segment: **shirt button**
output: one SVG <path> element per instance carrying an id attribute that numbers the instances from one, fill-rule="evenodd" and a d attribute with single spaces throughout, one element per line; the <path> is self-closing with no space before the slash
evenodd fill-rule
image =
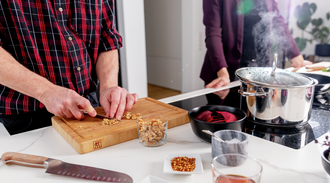
<path id="1" fill-rule="evenodd" d="M 81 69 L 81 67 L 77 67 L 77 71 L 80 71 Z"/>
<path id="2" fill-rule="evenodd" d="M 64 10 L 60 7 L 58 10 L 61 12 Z"/>
<path id="3" fill-rule="evenodd" d="M 68 40 L 71 41 L 72 41 L 72 37 L 68 37 Z"/>

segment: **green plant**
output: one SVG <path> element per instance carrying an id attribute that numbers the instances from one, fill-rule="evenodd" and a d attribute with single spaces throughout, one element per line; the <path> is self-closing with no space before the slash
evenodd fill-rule
<path id="1" fill-rule="evenodd" d="M 313 19 L 312 22 L 311 22 L 314 27 L 311 32 L 315 40 L 321 44 L 328 44 L 330 41 L 330 36 L 329 38 L 330 33 L 329 28 L 325 26 L 322 26 L 323 22 L 323 19 L 321 18 L 317 18 L 319 19 Z M 329 21 L 330 17 L 330 13 L 329 11 L 326 15 L 326 19 Z"/>
<path id="2" fill-rule="evenodd" d="M 296 37 L 295 40 L 298 47 L 300 51 L 304 50 L 306 46 L 308 41 L 311 42 L 313 41 L 308 39 L 304 38 L 304 32 L 310 33 L 305 30 L 312 20 L 312 16 L 315 12 L 317 8 L 316 4 L 314 3 L 308 4 L 310 3 L 305 2 L 302 6 L 299 5 L 295 8 L 294 15 L 297 19 L 297 25 L 302 31 L 301 37 Z"/>
<path id="3" fill-rule="evenodd" d="M 314 3 L 310 3 L 305 2 L 302 6 L 298 5 L 294 11 L 294 15 L 297 19 L 297 25 L 302 31 L 301 37 L 296 37 L 295 40 L 298 47 L 300 51 L 304 50 L 308 42 L 311 43 L 315 40 L 321 44 L 328 44 L 330 41 L 330 33 L 329 28 L 323 25 L 323 21 L 324 22 L 322 18 L 318 18 L 312 19 L 312 15 L 314 14 L 317 9 L 317 5 Z M 311 35 L 312 35 L 313 39 L 308 39 L 303 37 L 305 32 Z M 306 29 L 311 22 L 312 26 L 312 30 L 311 31 L 307 31 Z M 329 22 L 330 18 L 330 13 L 329 11 L 326 15 L 326 18 Z"/>

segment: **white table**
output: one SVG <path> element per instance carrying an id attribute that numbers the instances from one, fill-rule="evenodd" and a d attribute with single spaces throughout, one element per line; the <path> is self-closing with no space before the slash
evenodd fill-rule
<path id="1" fill-rule="evenodd" d="M 194 135 L 189 124 L 185 124 L 168 130 L 168 142 L 164 146 L 153 148 L 144 147 L 139 144 L 137 139 L 85 154 L 81 155 L 76 152 L 53 127 L 48 127 L 16 135 L 4 137 L 0 137 L 0 153 L 11 151 L 44 156 L 62 160 L 67 162 L 97 167 L 123 172 L 128 174 L 133 178 L 134 182 L 138 183 L 148 175 L 152 175 L 172 182 L 207 183 L 211 183 L 211 144 L 204 142 Z M 321 149 L 319 145 L 312 142 L 301 149 L 297 150 L 280 145 L 249 135 L 249 155 L 259 160 L 263 166 L 262 183 L 299 183 L 303 182 L 318 183 L 323 183 L 330 182 L 330 178 L 323 169 L 321 162 L 320 153 Z M 44 173 L 46 169 L 25 167 L 16 165 L 5 165 L 0 162 L 0 183 L 40 182 L 55 183 L 92 182 L 90 181 L 81 179 L 55 175 Z M 184 175 L 163 174 L 163 165 L 166 154 L 178 154 L 200 154 L 202 159 L 204 170 L 204 174 Z"/>

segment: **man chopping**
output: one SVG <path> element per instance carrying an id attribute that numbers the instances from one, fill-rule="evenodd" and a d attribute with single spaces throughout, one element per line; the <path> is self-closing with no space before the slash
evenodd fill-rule
<path id="1" fill-rule="evenodd" d="M 82 119 L 84 116 L 81 110 L 86 110 L 90 116 L 95 116 L 96 112 L 90 102 L 95 100 L 89 95 L 93 92 L 99 96 L 99 103 L 104 109 L 107 116 L 116 118 L 120 120 L 124 112 L 129 110 L 137 101 L 139 95 L 128 93 L 125 89 L 118 86 L 118 73 L 119 69 L 118 58 L 118 50 L 122 45 L 122 39 L 116 30 L 114 0 L 84 1 L 56 0 L 0 0 L 0 118 L 0 122 L 4 124 L 9 133 L 13 134 L 51 125 L 51 119 L 53 115 L 70 118 Z"/>

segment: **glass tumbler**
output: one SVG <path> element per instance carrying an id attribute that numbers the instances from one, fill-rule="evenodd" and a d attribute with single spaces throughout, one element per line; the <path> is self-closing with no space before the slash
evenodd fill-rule
<path id="1" fill-rule="evenodd" d="M 223 154 L 213 158 L 211 165 L 212 171 L 213 183 L 260 183 L 261 175 L 263 170 L 262 166 L 256 159 L 248 157 L 248 156 L 240 154 Z"/>
<path id="2" fill-rule="evenodd" d="M 248 155 L 248 136 L 244 133 L 239 131 L 233 130 L 222 130 L 214 132 L 214 135 L 220 137 L 224 142 L 219 141 L 216 137 L 212 137 L 212 158 L 222 154 L 227 154 L 231 153 L 236 154 Z"/>
<path id="3" fill-rule="evenodd" d="M 167 117 L 160 115 L 149 115 L 147 116 L 143 116 L 137 119 L 137 121 L 136 119 L 139 142 L 142 145 L 148 147 L 155 147 L 160 146 L 166 144 L 167 139 L 168 119 Z"/>

